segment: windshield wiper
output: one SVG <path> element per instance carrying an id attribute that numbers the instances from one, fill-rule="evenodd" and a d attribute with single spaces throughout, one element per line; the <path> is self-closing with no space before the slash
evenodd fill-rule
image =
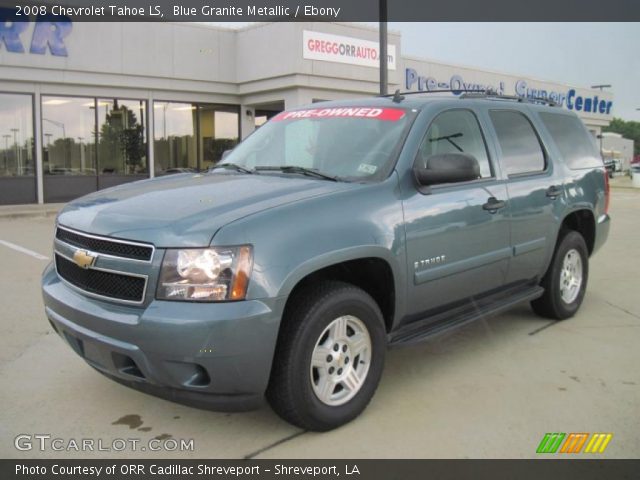
<path id="1" fill-rule="evenodd" d="M 319 172 L 318 170 L 299 166 L 283 165 L 285 166 L 261 166 L 255 167 L 255 171 L 278 171 L 284 173 L 288 173 L 301 174 L 332 181 L 339 181 L 338 177 L 323 173 Z"/>
<path id="2" fill-rule="evenodd" d="M 222 163 L 216 165 L 212 167 L 210 167 L 209 171 L 212 171 L 216 169 L 231 169 L 236 171 L 239 172 L 247 174 L 253 174 L 254 172 L 253 170 L 249 169 L 246 168 L 234 163 Z"/>
<path id="3" fill-rule="evenodd" d="M 447 141 L 455 147 L 458 151 L 463 152 L 463 149 L 451 139 L 454 138 L 458 138 L 463 136 L 463 133 L 459 132 L 457 133 L 456 133 L 431 139 L 428 141 L 433 142 L 435 142 L 443 140 Z"/>

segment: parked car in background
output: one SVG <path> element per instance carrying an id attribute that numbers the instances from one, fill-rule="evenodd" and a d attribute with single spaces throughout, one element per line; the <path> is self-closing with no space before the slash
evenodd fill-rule
<path id="1" fill-rule="evenodd" d="M 191 173 L 195 173 L 198 171 L 197 170 L 193 168 L 179 167 L 174 167 L 163 170 L 157 175 L 159 176 L 173 174 Z"/>
<path id="2" fill-rule="evenodd" d="M 608 157 L 603 158 L 605 168 L 609 176 L 609 178 L 613 178 L 616 171 L 616 163 L 614 158 Z"/>

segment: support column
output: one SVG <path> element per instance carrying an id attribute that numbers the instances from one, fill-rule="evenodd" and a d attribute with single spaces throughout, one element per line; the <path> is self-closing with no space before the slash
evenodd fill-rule
<path id="1" fill-rule="evenodd" d="M 255 130 L 255 108 L 247 105 L 240 105 L 240 139 L 243 140 Z"/>
<path id="2" fill-rule="evenodd" d="M 150 92 L 147 98 L 147 106 L 148 110 L 147 115 L 147 128 L 148 162 L 149 178 L 155 178 L 155 152 L 154 148 L 155 128 L 155 110 L 153 105 L 154 97 L 153 92 Z"/>
<path id="3" fill-rule="evenodd" d="M 34 117 L 35 121 L 34 138 L 35 159 L 37 190 L 37 204 L 44 204 L 43 177 L 44 173 L 43 168 L 42 122 L 40 85 L 38 85 L 35 90 L 34 99 Z"/>
<path id="4" fill-rule="evenodd" d="M 299 88 L 294 90 L 286 91 L 283 96 L 284 97 L 285 111 L 293 108 L 299 107 L 306 104 L 311 103 L 311 98 L 303 93 Z"/>

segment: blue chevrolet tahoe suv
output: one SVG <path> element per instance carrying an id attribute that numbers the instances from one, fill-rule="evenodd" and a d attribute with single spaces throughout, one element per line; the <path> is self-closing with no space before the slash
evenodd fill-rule
<path id="1" fill-rule="evenodd" d="M 278 114 L 205 173 L 187 173 L 143 181 L 91 194 L 68 204 L 57 217 L 53 261 L 43 274 L 42 285 L 46 314 L 56 332 L 91 366 L 118 382 L 164 398 L 205 408 L 239 410 L 254 408 L 266 398 L 277 413 L 291 423 L 312 430 L 329 430 L 352 420 L 366 407 L 379 383 L 387 347 L 417 343 L 433 335 L 526 302 L 541 316 L 561 320 L 575 315 L 585 295 L 590 257 L 605 242 L 609 229 L 607 175 L 592 138 L 576 115 L 557 107 L 495 96 L 466 94 L 459 97 L 401 97 L 329 102 Z"/>

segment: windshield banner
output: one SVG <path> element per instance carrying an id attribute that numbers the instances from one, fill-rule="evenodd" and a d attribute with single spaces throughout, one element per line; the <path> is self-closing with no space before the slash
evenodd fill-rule
<path id="1" fill-rule="evenodd" d="M 404 117 L 405 111 L 401 109 L 391 108 L 377 108 L 355 107 L 335 107 L 333 108 L 322 108 L 301 110 L 282 112 L 274 117 L 271 121 L 277 121 L 292 120 L 310 118 L 354 118 L 373 119 L 387 121 L 397 121 Z"/>

